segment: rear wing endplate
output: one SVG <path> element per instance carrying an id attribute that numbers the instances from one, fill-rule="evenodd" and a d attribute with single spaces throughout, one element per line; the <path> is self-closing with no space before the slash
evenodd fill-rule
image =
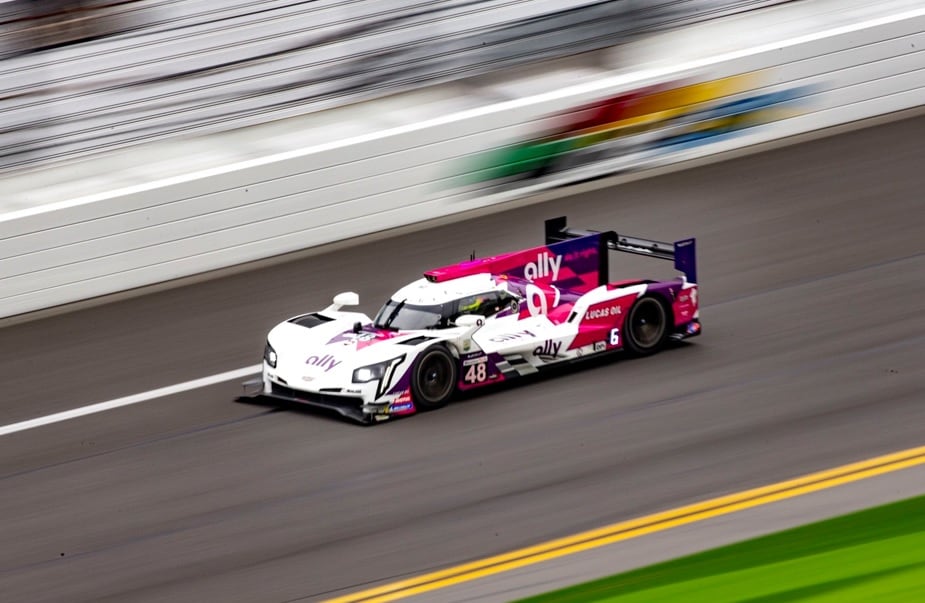
<path id="1" fill-rule="evenodd" d="M 545 220 L 545 241 L 547 245 L 576 238 L 598 234 L 601 238 L 601 244 L 606 250 L 630 253 L 673 261 L 675 269 L 683 273 L 688 282 L 697 284 L 696 257 L 696 238 L 689 238 L 670 243 L 619 234 L 614 231 L 597 231 L 568 228 L 566 216 Z M 601 278 L 604 283 L 607 279 L 606 253 L 602 253 Z"/>

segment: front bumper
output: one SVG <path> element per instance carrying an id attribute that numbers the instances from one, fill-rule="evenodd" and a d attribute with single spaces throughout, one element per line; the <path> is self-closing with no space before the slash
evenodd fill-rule
<path id="1" fill-rule="evenodd" d="M 294 389 L 269 380 L 269 389 L 262 378 L 257 378 L 243 383 L 244 393 L 239 399 L 258 401 L 275 401 L 302 405 L 334 411 L 346 418 L 365 424 L 388 418 L 388 403 L 374 404 L 365 403 L 362 397 L 357 395 L 347 395 L 330 392 L 312 392 Z"/>

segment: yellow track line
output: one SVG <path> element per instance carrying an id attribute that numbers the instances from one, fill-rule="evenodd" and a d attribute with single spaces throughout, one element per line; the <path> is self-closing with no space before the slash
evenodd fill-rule
<path id="1" fill-rule="evenodd" d="M 864 479 L 918 465 L 925 464 L 925 446 L 894 453 L 810 474 L 797 478 L 614 524 L 468 563 L 331 599 L 324 603 L 384 603 L 443 588 L 545 561 L 679 526 Z"/>

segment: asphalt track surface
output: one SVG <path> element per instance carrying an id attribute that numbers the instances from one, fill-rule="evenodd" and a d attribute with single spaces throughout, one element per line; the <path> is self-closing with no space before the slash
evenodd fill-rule
<path id="1" fill-rule="evenodd" d="M 543 219 L 567 213 L 571 224 L 669 240 L 698 236 L 704 336 L 645 360 L 617 359 L 465 399 L 439 411 L 366 429 L 312 412 L 279 411 L 232 402 L 239 385 L 226 383 L 0 438 L 0 593 L 10 601 L 309 601 L 923 443 L 925 372 L 925 224 L 921 146 L 925 118 L 916 118 L 624 185 L 185 287 L 0 329 L 1 425 L 258 363 L 266 331 L 282 317 L 326 305 L 334 292 L 354 288 L 370 313 L 396 287 L 434 265 L 540 243 Z M 665 266 L 615 258 L 612 277 L 649 268 L 660 272 Z"/>

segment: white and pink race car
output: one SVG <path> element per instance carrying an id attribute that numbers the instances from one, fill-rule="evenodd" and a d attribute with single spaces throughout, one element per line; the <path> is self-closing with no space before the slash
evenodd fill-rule
<path id="1" fill-rule="evenodd" d="M 545 368 L 619 350 L 645 356 L 659 351 L 669 339 L 679 340 L 700 334 L 694 238 L 668 243 L 604 232 L 569 229 L 565 217 L 546 220 L 545 246 L 477 259 L 424 272 L 424 277 L 398 290 L 372 319 L 361 313 L 341 310 L 359 302 L 356 293 L 340 293 L 326 309 L 289 318 L 268 332 L 261 378 L 245 383 L 245 399 L 297 403 L 330 409 L 359 422 L 370 423 L 446 405 L 457 391 L 477 388 L 536 373 Z M 681 275 L 671 280 L 636 279 L 608 282 L 610 251 L 628 252 L 672 261 Z"/>

